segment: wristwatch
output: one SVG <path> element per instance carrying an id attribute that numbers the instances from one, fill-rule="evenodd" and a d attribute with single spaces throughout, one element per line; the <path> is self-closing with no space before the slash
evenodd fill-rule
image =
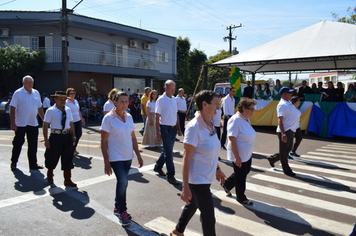
<path id="1" fill-rule="evenodd" d="M 283 137 L 287 136 L 285 135 L 287 134 L 282 134 Z"/>

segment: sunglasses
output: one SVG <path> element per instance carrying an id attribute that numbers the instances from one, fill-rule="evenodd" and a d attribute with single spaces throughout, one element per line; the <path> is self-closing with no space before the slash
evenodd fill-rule
<path id="1" fill-rule="evenodd" d="M 245 108 L 251 111 L 255 111 L 255 109 L 253 108 Z"/>

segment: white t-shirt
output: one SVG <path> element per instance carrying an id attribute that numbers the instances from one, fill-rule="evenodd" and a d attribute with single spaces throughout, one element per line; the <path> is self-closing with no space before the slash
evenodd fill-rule
<path id="1" fill-rule="evenodd" d="M 298 110 L 290 102 L 285 100 L 282 97 L 281 99 L 277 106 L 277 117 L 279 117 L 283 116 L 283 121 L 284 129 L 285 131 L 292 130 L 294 133 L 299 126 L 300 115 L 299 117 L 298 114 Z M 277 126 L 277 132 L 281 132 L 280 128 L 281 127 Z"/>
<path id="2" fill-rule="evenodd" d="M 100 130 L 107 132 L 109 135 L 107 143 L 108 147 L 108 154 L 110 162 L 130 160 L 134 158 L 133 150 L 133 146 L 131 133 L 135 130 L 135 126 L 132 117 L 129 113 L 125 112 L 126 122 L 121 121 L 116 113 L 115 108 L 105 115 L 102 121 L 102 124 Z"/>
<path id="3" fill-rule="evenodd" d="M 69 107 L 72 113 L 73 118 L 73 122 L 81 121 L 80 120 L 79 109 L 79 107 L 80 109 L 79 104 L 77 100 L 73 100 L 76 102 L 75 103 L 74 105 L 68 98 L 66 101 L 66 106 Z"/>
<path id="4" fill-rule="evenodd" d="M 256 132 L 251 125 L 249 120 L 245 120 L 239 112 L 235 113 L 228 121 L 227 128 L 227 136 L 229 137 L 231 136 L 236 137 L 236 141 L 239 154 L 242 162 L 247 162 L 251 158 L 254 147 L 255 141 Z M 227 159 L 234 162 L 234 155 L 231 149 L 231 143 L 228 139 L 227 154 Z"/>
<path id="5" fill-rule="evenodd" d="M 38 126 L 37 116 L 38 112 L 38 108 L 42 107 L 41 98 L 39 92 L 33 88 L 31 94 L 27 92 L 27 91 L 23 86 L 15 91 L 12 97 L 10 104 L 10 106 L 15 107 L 15 124 L 19 127 L 26 127 L 27 125 L 32 126 Z"/>
<path id="6" fill-rule="evenodd" d="M 184 97 L 181 98 L 178 94 L 175 98 L 177 103 L 177 109 L 180 111 L 186 111 L 187 109 L 187 107 L 186 102 Z"/>
<path id="7" fill-rule="evenodd" d="M 216 110 L 216 114 L 212 116 L 213 122 L 215 127 L 220 127 L 221 121 L 221 116 L 222 112 L 220 108 Z"/>
<path id="8" fill-rule="evenodd" d="M 148 106 L 150 109 L 150 113 L 155 113 L 155 108 L 156 102 L 154 101 L 150 102 L 152 101 L 148 101 L 146 105 L 146 111 Z"/>
<path id="9" fill-rule="evenodd" d="M 43 101 L 43 108 L 47 108 L 51 107 L 50 101 L 48 97 L 45 97 Z"/>
<path id="10" fill-rule="evenodd" d="M 156 102 L 155 114 L 156 113 L 160 114 L 160 125 L 162 125 L 175 126 L 177 122 L 177 111 L 178 113 L 177 104 L 175 99 L 176 98 L 172 96 L 170 99 L 165 92 L 161 97 L 160 96 Z"/>
<path id="11" fill-rule="evenodd" d="M 51 106 L 53 107 L 48 108 L 45 114 L 44 118 L 44 122 L 46 122 L 50 124 L 51 125 L 51 129 L 62 129 L 62 123 L 61 125 L 62 115 L 62 111 L 57 108 L 56 105 Z M 73 120 L 73 119 L 71 111 L 69 107 L 65 106 L 66 116 L 66 121 L 64 129 L 70 129 L 70 122 L 74 121 Z"/>
<path id="12" fill-rule="evenodd" d="M 232 99 L 228 94 L 223 100 L 223 106 L 224 114 L 227 115 L 231 116 L 234 115 L 235 111 L 234 108 L 235 110 L 235 100 L 232 96 Z"/>
<path id="13" fill-rule="evenodd" d="M 183 142 L 191 145 L 195 147 L 195 150 L 192 156 L 190 163 L 189 178 L 188 182 L 191 184 L 210 184 L 214 181 L 216 172 L 220 147 L 220 143 L 218 137 L 214 133 L 213 137 L 207 126 L 202 118 L 197 111 L 196 117 L 189 122 L 185 130 L 185 134 Z"/>
<path id="14" fill-rule="evenodd" d="M 108 112 L 112 110 L 115 106 L 113 102 L 111 101 L 113 100 L 108 99 L 110 100 L 106 100 L 108 101 L 104 104 L 103 110 L 104 108 L 104 111 Z"/>

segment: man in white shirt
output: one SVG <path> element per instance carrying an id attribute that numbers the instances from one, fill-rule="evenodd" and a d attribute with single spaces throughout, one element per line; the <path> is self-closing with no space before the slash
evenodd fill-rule
<path id="1" fill-rule="evenodd" d="M 185 123 L 186 113 L 187 109 L 186 102 L 184 95 L 184 90 L 183 88 L 179 88 L 178 90 L 178 94 L 175 98 L 177 103 L 178 114 L 180 126 L 183 135 L 184 135 L 185 127 Z"/>
<path id="2" fill-rule="evenodd" d="M 229 87 L 229 94 L 222 99 L 223 110 L 224 114 L 224 120 L 223 131 L 221 139 L 221 148 L 225 150 L 226 150 L 225 143 L 226 143 L 227 131 L 227 124 L 229 119 L 235 112 L 235 101 L 234 97 L 233 97 L 236 92 L 235 88 L 233 87 Z"/>
<path id="3" fill-rule="evenodd" d="M 55 105 L 49 108 L 45 114 L 43 128 L 43 134 L 45 142 L 46 151 L 45 152 L 45 165 L 47 169 L 47 180 L 49 184 L 53 184 L 53 171 L 56 167 L 61 157 L 61 168 L 64 173 L 64 186 L 76 187 L 77 185 L 71 181 L 71 171 L 74 167 L 73 162 L 73 157 L 74 147 L 76 140 L 73 123 L 73 119 L 70 107 L 65 106 L 67 97 L 66 92 L 62 91 L 56 91 L 55 95 L 51 96 L 55 97 Z M 51 125 L 51 131 L 48 139 L 48 126 Z"/>
<path id="4" fill-rule="evenodd" d="M 176 87 L 175 82 L 171 80 L 167 80 L 164 85 L 165 89 L 165 93 L 157 99 L 155 110 L 155 118 L 156 138 L 158 142 L 163 142 L 163 149 L 160 156 L 155 165 L 154 170 L 156 172 L 161 176 L 166 176 L 162 169 L 163 165 L 166 164 L 167 172 L 167 180 L 170 184 L 177 185 L 180 183 L 174 178 L 175 170 L 173 160 L 173 148 L 177 131 L 178 129 L 178 135 L 182 137 L 181 129 L 180 129 L 177 105 L 175 98 L 173 95 Z"/>
<path id="5" fill-rule="evenodd" d="M 277 114 L 278 120 L 277 133 L 279 140 L 279 155 L 268 157 L 268 160 L 271 166 L 274 167 L 274 163 L 280 160 L 282 165 L 283 171 L 286 175 L 293 177 L 295 174 L 289 166 L 287 157 L 291 150 L 293 145 L 293 141 L 294 133 L 299 125 L 299 116 L 296 116 L 294 112 L 296 111 L 295 107 L 289 102 L 290 99 L 294 90 L 287 87 L 282 87 L 279 92 L 281 99 L 277 106 Z"/>
<path id="6" fill-rule="evenodd" d="M 33 170 L 43 169 L 43 167 L 37 164 L 37 154 L 38 132 L 38 128 L 37 113 L 43 121 L 44 115 L 40 95 L 38 91 L 33 88 L 34 81 L 32 77 L 28 75 L 23 77 L 22 82 L 23 86 L 15 91 L 11 100 L 10 105 L 10 110 L 11 128 L 15 133 L 13 142 L 13 146 L 10 169 L 14 171 L 17 167 L 17 163 L 21 152 L 22 146 L 25 140 L 24 136 L 27 135 L 28 149 L 27 155 L 28 153 L 29 168 Z"/>
<path id="7" fill-rule="evenodd" d="M 51 104 L 47 94 L 45 93 L 42 94 L 43 100 L 43 106 L 42 106 L 43 108 L 44 114 L 48 108 L 51 107 Z"/>

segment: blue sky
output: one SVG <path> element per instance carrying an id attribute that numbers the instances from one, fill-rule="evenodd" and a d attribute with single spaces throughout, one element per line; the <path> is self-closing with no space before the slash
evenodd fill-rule
<path id="1" fill-rule="evenodd" d="M 229 34 L 227 27 L 231 25 L 243 25 L 233 31 L 233 37 L 238 36 L 233 42 L 233 47 L 237 47 L 238 51 L 242 52 L 304 28 L 324 20 L 333 20 L 332 11 L 342 16 L 347 16 L 347 8 L 356 6 L 355 0 L 300 0 L 296 1 L 286 0 L 273 0 L 269 1 L 259 0 L 242 1 L 238 0 L 222 0 L 218 1 L 206 0 L 85 0 L 73 10 L 77 14 L 107 20 L 177 37 L 181 36 L 190 38 L 192 47 L 204 51 L 208 57 L 217 54 L 220 49 L 229 50 L 229 43 L 222 39 Z M 29 10 L 33 11 L 42 10 L 59 10 L 62 5 L 61 0 L 0 0 L 0 10 Z M 67 0 L 67 8 L 73 8 L 79 1 Z"/>

